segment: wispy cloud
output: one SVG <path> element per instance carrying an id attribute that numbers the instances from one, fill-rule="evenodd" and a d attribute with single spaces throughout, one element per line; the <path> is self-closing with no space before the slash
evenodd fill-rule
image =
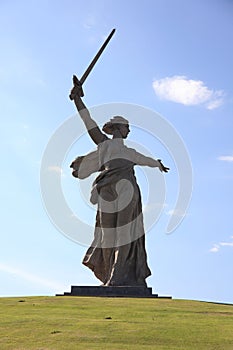
<path id="1" fill-rule="evenodd" d="M 229 162 L 233 162 L 233 155 L 229 155 L 231 156 L 228 155 L 226 156 L 220 156 L 219 155 L 218 160 Z"/>
<path id="2" fill-rule="evenodd" d="M 60 175 L 64 175 L 63 171 L 61 167 L 54 165 L 52 165 L 48 167 L 48 170 L 51 172 L 53 172 Z"/>
<path id="3" fill-rule="evenodd" d="M 187 213 L 182 210 L 178 209 L 174 209 L 167 211 L 167 212 L 166 214 L 170 216 L 176 216 L 183 217 L 188 215 Z"/>
<path id="4" fill-rule="evenodd" d="M 60 290 L 64 289 L 64 285 L 54 281 L 48 280 L 44 278 L 42 278 L 36 275 L 20 269 L 16 267 L 7 265 L 8 264 L 0 263 L 0 271 L 5 272 L 9 274 L 13 275 L 28 281 L 29 282 L 34 283 L 41 286 L 51 288 L 56 290 Z"/>
<path id="5" fill-rule="evenodd" d="M 203 81 L 199 80 L 188 79 L 186 76 L 173 76 L 171 77 L 166 77 L 158 80 L 154 80 L 153 84 L 153 88 L 157 96 L 162 99 L 168 100 L 185 105 L 189 106 L 194 105 L 199 105 L 203 104 L 207 109 L 211 110 L 216 108 L 223 104 L 223 100 L 224 94 L 222 90 L 217 90 L 215 91 L 210 89 L 205 85 Z"/>
<path id="6" fill-rule="evenodd" d="M 211 252 L 215 253 L 219 251 L 220 247 L 218 244 L 214 244 L 212 248 L 210 249 L 210 253 Z"/>
<path id="7" fill-rule="evenodd" d="M 164 208 L 168 206 L 168 204 L 164 203 L 156 202 L 158 203 L 144 204 L 143 205 L 143 212 L 154 212 L 159 210 L 163 210 L 161 209 Z"/>
<path id="8" fill-rule="evenodd" d="M 219 242 L 220 246 L 226 246 L 233 247 L 233 242 L 220 242 L 220 244 Z"/>
<path id="9" fill-rule="evenodd" d="M 83 27 L 86 29 L 91 29 L 95 26 L 97 21 L 96 19 L 96 15 L 92 14 L 94 13 L 90 13 L 84 18 L 83 23 Z"/>
<path id="10" fill-rule="evenodd" d="M 222 247 L 233 247 L 233 241 L 231 242 L 220 242 L 216 244 L 214 244 L 212 248 L 208 251 L 215 253 L 217 253 L 221 248 Z M 229 237 L 233 240 L 233 236 Z"/>

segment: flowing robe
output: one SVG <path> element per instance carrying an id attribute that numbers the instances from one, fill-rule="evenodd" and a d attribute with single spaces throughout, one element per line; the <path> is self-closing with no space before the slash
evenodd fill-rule
<path id="1" fill-rule="evenodd" d="M 90 268 L 98 279 L 102 281 L 103 285 L 110 286 L 146 286 L 146 278 L 152 274 L 147 263 L 147 256 L 145 246 L 145 235 L 143 221 L 141 198 L 140 190 L 135 177 L 134 170 L 134 165 L 139 165 L 158 166 L 158 161 L 143 155 L 131 148 L 125 146 L 122 139 L 109 139 L 107 138 L 98 145 L 97 155 L 101 172 L 94 182 L 91 199 L 92 203 L 97 203 L 97 211 L 94 238 L 83 259 L 83 264 Z"/>

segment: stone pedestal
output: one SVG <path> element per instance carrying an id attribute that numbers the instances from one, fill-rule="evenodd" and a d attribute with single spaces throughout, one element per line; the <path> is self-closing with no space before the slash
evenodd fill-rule
<path id="1" fill-rule="evenodd" d="M 172 298 L 170 297 L 162 297 L 157 295 L 159 294 L 152 294 L 152 288 L 136 286 L 71 286 L 71 292 L 66 292 L 63 294 L 57 294 L 57 296 L 80 296 L 103 297 L 128 297 L 149 298 Z"/>

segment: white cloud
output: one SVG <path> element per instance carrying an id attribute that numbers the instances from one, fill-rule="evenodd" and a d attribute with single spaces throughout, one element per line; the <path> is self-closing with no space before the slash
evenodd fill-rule
<path id="1" fill-rule="evenodd" d="M 87 15 L 83 21 L 83 27 L 86 29 L 92 29 L 96 24 L 96 16 L 93 14 L 91 13 Z"/>
<path id="2" fill-rule="evenodd" d="M 215 253 L 219 251 L 220 247 L 216 244 L 214 244 L 214 245 L 210 250 L 210 252 L 214 252 Z"/>
<path id="3" fill-rule="evenodd" d="M 58 167 L 60 166 L 53 165 L 55 166 L 49 166 L 48 169 L 49 171 L 54 172 L 58 174 L 63 175 L 63 172 L 62 168 Z"/>
<path id="4" fill-rule="evenodd" d="M 54 289 L 60 290 L 64 289 L 64 285 L 50 280 L 45 279 L 28 272 L 22 270 L 13 266 L 10 266 L 6 264 L 2 263 L 0 263 L 0 271 L 7 272 L 5 273 L 11 274 L 28 281 L 34 284 L 35 282 L 35 284 Z"/>
<path id="5" fill-rule="evenodd" d="M 143 204 L 143 212 L 152 212 L 160 210 L 163 208 L 167 207 L 169 205 L 165 203 L 156 202 L 158 203 L 147 204 L 149 203 Z"/>
<path id="6" fill-rule="evenodd" d="M 219 155 L 218 160 L 230 162 L 233 162 L 233 156 L 220 156 Z"/>
<path id="7" fill-rule="evenodd" d="M 204 104 L 207 109 L 214 109 L 220 106 L 223 102 L 223 91 L 219 90 L 217 91 L 211 90 L 200 80 L 195 80 L 189 79 L 185 76 L 174 76 L 172 77 L 168 77 L 158 80 L 154 80 L 153 84 L 153 88 L 156 94 L 159 98 L 168 100 L 185 105 L 189 106 L 194 105 Z"/>
<path id="8" fill-rule="evenodd" d="M 233 242 L 219 242 L 218 244 L 214 244 L 212 248 L 208 251 L 215 253 L 219 251 L 221 247 L 233 247 Z M 229 238 L 233 239 L 233 236 L 232 236 Z"/>
<path id="9" fill-rule="evenodd" d="M 215 99 L 212 100 L 207 103 L 206 108 L 210 110 L 216 109 L 216 108 L 220 107 L 223 103 L 223 97 L 221 97 L 221 94 L 218 98 L 217 96 L 217 94 L 215 98 Z"/>
<path id="10" fill-rule="evenodd" d="M 219 244 L 222 246 L 226 246 L 233 247 L 233 242 L 220 242 Z"/>
<path id="11" fill-rule="evenodd" d="M 182 217 L 187 216 L 186 212 L 183 211 L 179 209 L 174 209 L 167 211 L 167 215 L 173 216 L 177 216 Z"/>

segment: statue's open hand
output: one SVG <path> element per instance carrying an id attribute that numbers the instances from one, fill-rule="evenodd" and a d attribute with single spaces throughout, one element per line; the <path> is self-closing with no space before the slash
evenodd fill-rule
<path id="1" fill-rule="evenodd" d="M 83 97 L 84 95 L 82 87 L 82 85 L 78 79 L 74 74 L 73 76 L 73 83 L 74 85 L 70 92 L 70 95 L 69 96 L 71 100 L 75 100 L 74 99 L 76 96 Z"/>
<path id="2" fill-rule="evenodd" d="M 159 170 L 162 172 L 166 172 L 166 173 L 171 169 L 169 168 L 164 166 L 161 160 L 162 159 L 158 159 L 159 165 Z"/>

